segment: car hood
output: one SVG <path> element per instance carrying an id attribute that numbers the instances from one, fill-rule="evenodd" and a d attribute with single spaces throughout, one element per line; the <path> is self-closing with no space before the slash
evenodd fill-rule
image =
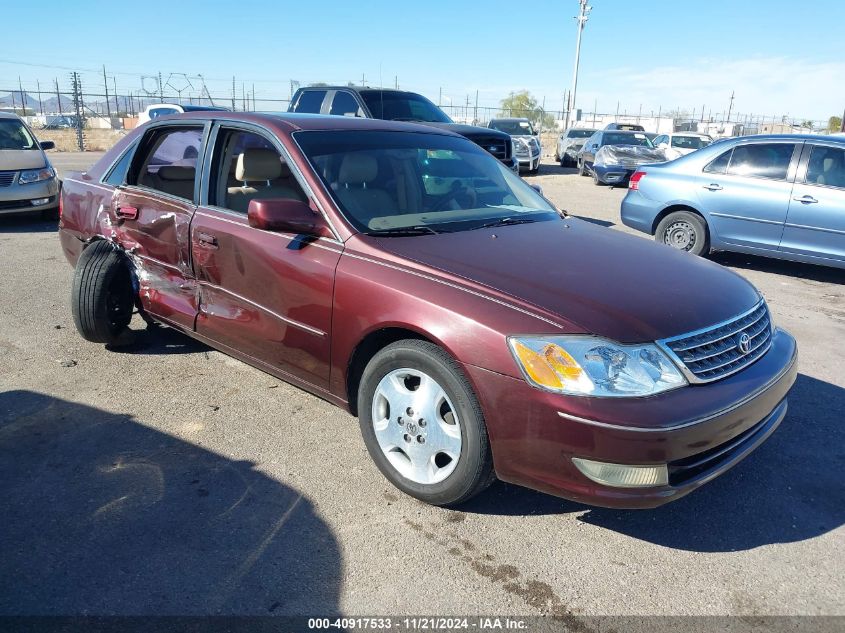
<path id="1" fill-rule="evenodd" d="M 662 245 L 571 217 L 559 220 L 433 235 L 377 239 L 381 248 L 395 255 L 439 270 L 479 289 L 488 288 L 510 297 L 515 303 L 555 315 L 587 332 L 628 343 L 652 341 L 711 326 L 752 308 L 761 298 L 752 285 L 733 272 L 708 260 Z"/>
<path id="2" fill-rule="evenodd" d="M 415 122 L 421 125 L 424 125 L 450 131 L 470 138 L 474 136 L 498 137 L 510 139 L 509 135 L 503 132 L 494 129 L 455 123 L 421 122 Z"/>
<path id="3" fill-rule="evenodd" d="M 34 169 L 41 168 L 47 164 L 42 151 L 37 150 L 0 150 L 0 170 L 5 171 L 15 170 Z"/>

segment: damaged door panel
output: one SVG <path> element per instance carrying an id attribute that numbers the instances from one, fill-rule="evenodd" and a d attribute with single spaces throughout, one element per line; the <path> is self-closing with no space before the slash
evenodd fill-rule
<path id="1" fill-rule="evenodd" d="M 173 125 L 151 130 L 143 139 L 126 184 L 116 189 L 108 213 L 114 240 L 130 254 L 136 266 L 141 301 L 145 310 L 156 317 L 192 330 L 198 308 L 198 291 L 191 264 L 190 239 L 190 223 L 196 208 L 194 201 L 199 182 L 198 157 L 202 154 L 204 126 Z"/>

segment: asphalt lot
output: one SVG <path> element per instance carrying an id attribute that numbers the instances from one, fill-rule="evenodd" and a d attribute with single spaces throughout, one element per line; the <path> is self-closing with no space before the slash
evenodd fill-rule
<path id="1" fill-rule="evenodd" d="M 719 255 L 715 259 L 749 278 L 765 294 L 777 323 L 794 333 L 800 345 L 800 374 L 785 422 L 769 441 L 737 468 L 688 497 L 655 511 L 626 512 L 591 508 L 499 483 L 458 511 L 430 508 L 393 490 L 369 460 L 354 419 L 329 404 L 167 329 L 147 335 L 131 351 L 113 352 L 81 340 L 74 328 L 68 303 L 72 273 L 60 250 L 54 225 L 32 218 L 0 218 L 0 481 L 4 482 L 0 513 L 0 613 L 82 614 L 577 614 L 844 614 L 845 473 L 845 288 L 842 271 L 743 256 Z M 618 209 L 625 190 L 603 187 L 549 163 L 534 179 L 551 199 L 575 215 L 620 231 Z M 82 167 L 98 155 L 55 154 L 50 157 L 60 171 Z"/>

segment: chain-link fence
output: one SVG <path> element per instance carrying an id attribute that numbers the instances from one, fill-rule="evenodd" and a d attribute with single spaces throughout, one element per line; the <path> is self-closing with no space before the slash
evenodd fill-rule
<path id="1" fill-rule="evenodd" d="M 0 109 L 24 116 L 32 128 L 50 130 L 74 130 L 77 149 L 91 149 L 89 140 L 95 130 L 120 131 L 134 128 L 138 122 L 138 115 L 150 106 L 162 103 L 223 107 L 233 111 L 286 112 L 290 102 L 289 98 L 256 97 L 255 90 L 234 84 L 230 92 L 213 94 L 203 85 L 199 90 L 185 91 L 162 87 L 160 80 L 154 81 L 152 87 L 131 91 L 108 90 L 107 80 L 100 84 L 104 89 L 92 91 L 83 88 L 79 73 L 71 73 L 68 87 L 62 88 L 57 79 L 51 89 L 39 83 L 36 91 L 19 89 L 0 90 Z M 718 137 L 772 133 L 824 133 L 828 131 L 828 122 L 787 116 L 732 112 L 688 111 L 677 109 L 631 113 L 618 108 L 613 112 L 601 112 L 546 110 L 541 108 L 513 109 L 476 105 L 469 100 L 464 104 L 438 104 L 455 122 L 485 126 L 493 119 L 507 117 L 528 118 L 538 132 L 548 134 L 562 130 L 567 122 L 574 127 L 601 129 L 610 123 L 630 123 L 640 125 L 648 132 L 659 134 L 680 131 L 698 132 Z"/>

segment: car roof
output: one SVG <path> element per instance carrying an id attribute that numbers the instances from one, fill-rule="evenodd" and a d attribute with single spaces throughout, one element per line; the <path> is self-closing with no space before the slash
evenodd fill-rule
<path id="1" fill-rule="evenodd" d="M 494 118 L 490 119 L 490 122 L 498 121 L 509 122 L 530 122 L 529 118 L 511 117 L 500 117 L 498 118 Z"/>
<path id="2" fill-rule="evenodd" d="M 239 121 L 263 124 L 271 124 L 288 132 L 305 131 L 357 130 L 364 131 L 399 131 L 451 136 L 459 138 L 466 138 L 461 135 L 442 128 L 414 123 L 355 117 L 300 113 L 235 112 L 223 111 L 204 111 L 200 112 L 190 112 L 158 117 L 155 122 L 186 120 L 222 120 Z"/>
<path id="3" fill-rule="evenodd" d="M 746 140 L 752 140 L 756 141 L 765 140 L 804 141 L 819 141 L 817 140 L 833 141 L 841 143 L 845 143 L 845 138 L 831 135 L 821 134 L 769 134 L 765 135 L 753 135 L 733 137 L 724 140 L 733 140 L 737 141 Z"/>

